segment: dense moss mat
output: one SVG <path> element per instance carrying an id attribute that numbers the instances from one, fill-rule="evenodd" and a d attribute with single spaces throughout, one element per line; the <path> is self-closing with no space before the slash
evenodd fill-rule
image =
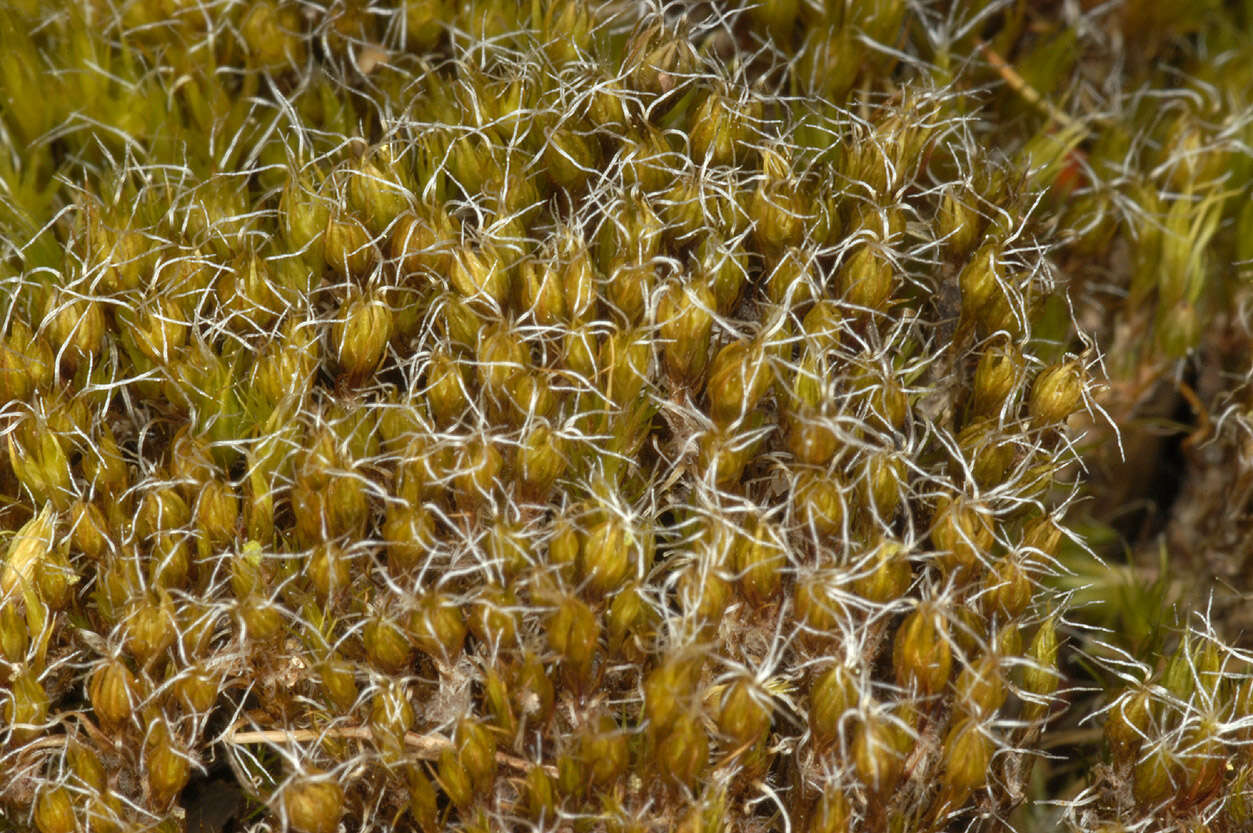
<path id="1" fill-rule="evenodd" d="M 1253 505 L 1253 199 L 1253 7 L 1246 3 L 786 0 L 743 5 L 425 0 L 400 4 L 146 1 L 0 4 L 0 553 L 0 824 L 17 831 L 368 831 L 1240 831 L 1250 827 L 1253 656 L 1242 650 Z"/>

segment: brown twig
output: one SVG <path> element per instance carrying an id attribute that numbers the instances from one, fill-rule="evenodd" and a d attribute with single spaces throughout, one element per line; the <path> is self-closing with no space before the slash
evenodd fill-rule
<path id="1" fill-rule="evenodd" d="M 324 738 L 342 738 L 364 740 L 372 740 L 375 733 L 368 727 L 339 727 L 319 731 L 310 729 L 237 731 L 233 729 L 227 734 L 225 740 L 236 745 L 245 745 L 261 743 L 305 743 L 317 741 Z M 407 732 L 404 739 L 407 746 L 415 749 L 419 757 L 428 760 L 435 760 L 446 750 L 454 748 L 450 740 L 438 734 L 425 735 L 414 732 Z M 495 756 L 498 763 L 519 771 L 526 772 L 538 766 L 551 775 L 557 775 L 555 766 L 534 763 L 521 758 L 498 751 Z"/>
<path id="2" fill-rule="evenodd" d="M 1011 89 L 1029 104 L 1041 111 L 1064 128 L 1078 126 L 1086 138 L 1088 130 L 1057 107 L 1034 88 L 1014 69 L 1012 65 L 997 53 L 989 44 L 982 40 L 978 40 L 977 44 L 986 59 Z"/>
<path id="3" fill-rule="evenodd" d="M 1191 450 L 1209 433 L 1210 425 L 1208 410 L 1190 385 L 1180 379 L 1177 384 L 1179 392 L 1187 402 L 1197 418 L 1198 425 L 1182 442 L 1182 446 L 1185 451 Z"/>

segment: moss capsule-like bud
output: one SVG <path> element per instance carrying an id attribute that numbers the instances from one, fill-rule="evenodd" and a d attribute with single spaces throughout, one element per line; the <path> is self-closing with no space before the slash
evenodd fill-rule
<path id="1" fill-rule="evenodd" d="M 852 828 L 852 814 L 848 800 L 841 788 L 835 786 L 825 790 L 812 809 L 805 829 L 806 833 L 848 833 Z"/>
<path id="2" fill-rule="evenodd" d="M 375 292 L 360 293 L 353 290 L 338 311 L 329 330 L 330 350 L 340 371 L 350 384 L 358 385 L 367 379 L 381 363 L 391 337 L 393 318 L 392 312 L 382 298 Z"/>
<path id="3" fill-rule="evenodd" d="M 574 524 L 566 517 L 558 517 L 553 526 L 548 546 L 548 561 L 550 565 L 560 570 L 564 576 L 570 577 L 577 568 L 581 549 L 581 543 L 578 530 Z"/>
<path id="4" fill-rule="evenodd" d="M 263 347 L 251 372 L 252 390 L 273 408 L 288 400 L 298 403 L 304 401 L 321 361 L 322 353 L 321 341 L 316 337 L 315 328 L 310 322 L 292 316 L 283 322 L 270 342 Z"/>
<path id="5" fill-rule="evenodd" d="M 890 791 L 898 781 L 903 764 L 901 756 L 894 744 L 893 732 L 885 718 L 869 713 L 860 719 L 853 731 L 852 754 L 854 771 L 863 784 L 874 793 L 882 795 Z"/>
<path id="6" fill-rule="evenodd" d="M 78 829 L 71 792 L 63 787 L 44 787 L 36 799 L 34 809 L 34 822 L 39 833 L 74 833 Z"/>
<path id="7" fill-rule="evenodd" d="M 412 728 L 415 718 L 414 709 L 403 687 L 394 683 L 389 683 L 381 687 L 372 698 L 368 721 L 375 741 L 387 762 L 398 762 L 404 746 L 405 734 Z"/>
<path id="8" fill-rule="evenodd" d="M 72 548 L 85 555 L 94 562 L 101 562 L 112 547 L 112 540 L 108 522 L 97 504 L 80 499 L 71 505 L 69 515 L 70 534 Z"/>
<path id="9" fill-rule="evenodd" d="M 810 525 L 819 536 L 833 535 L 841 530 L 845 512 L 845 506 L 840 484 L 830 477 L 815 471 L 805 470 L 798 475 L 793 490 L 793 499 L 801 522 Z"/>
<path id="10" fill-rule="evenodd" d="M 990 241 L 979 248 L 960 274 L 958 280 L 961 292 L 961 306 L 963 318 L 969 321 L 976 320 L 980 312 L 1000 292 L 999 259 L 1002 245 L 994 241 Z"/>
<path id="11" fill-rule="evenodd" d="M 476 375 L 482 389 L 501 403 L 508 397 L 508 383 L 515 375 L 526 370 L 530 363 L 526 347 L 507 324 L 491 325 L 481 332 L 476 347 Z"/>
<path id="12" fill-rule="evenodd" d="M 714 165 L 732 165 L 742 152 L 742 145 L 749 137 L 747 120 L 752 116 L 735 110 L 737 105 L 718 92 L 708 92 L 699 106 L 691 111 L 688 128 L 691 155 L 694 160 L 706 160 Z"/>
<path id="13" fill-rule="evenodd" d="M 278 216 L 283 234 L 293 251 L 304 251 L 307 258 L 315 254 L 318 262 L 310 265 L 320 269 L 323 247 L 315 243 L 326 229 L 330 218 L 330 210 L 325 200 L 311 188 L 305 178 L 293 175 L 286 184 L 280 197 Z"/>
<path id="14" fill-rule="evenodd" d="M 47 719 L 50 703 L 48 694 L 35 672 L 22 664 L 10 677 L 8 683 L 9 692 L 5 702 L 5 721 L 11 732 L 11 737 L 19 743 L 24 743 L 45 731 L 43 725 Z"/>
<path id="15" fill-rule="evenodd" d="M 658 96 L 664 96 L 676 90 L 696 68 L 697 56 L 689 39 L 667 29 L 661 22 L 635 32 L 630 40 L 625 65 L 630 68 L 630 82 L 636 90 Z"/>
<path id="16" fill-rule="evenodd" d="M 941 564 L 948 570 L 972 570 L 985 559 L 994 541 L 993 531 L 984 513 L 975 506 L 965 502 L 957 502 L 944 498 L 935 515 L 936 520 L 931 532 L 931 541 L 941 555 Z"/>
<path id="17" fill-rule="evenodd" d="M 358 160 L 351 171 L 348 184 L 350 205 L 361 216 L 368 219 L 371 229 L 380 232 L 388 228 L 394 220 L 410 208 L 415 183 L 408 174 L 409 162 L 398 153 L 398 148 L 390 144 L 382 144 L 370 150 Z"/>
<path id="18" fill-rule="evenodd" d="M 718 569 L 704 572 L 699 564 L 691 564 L 680 573 L 678 587 L 680 601 L 686 615 L 691 616 L 706 629 L 713 631 L 721 620 L 733 597 L 733 587 Z"/>
<path id="19" fill-rule="evenodd" d="M 333 213 L 328 216 L 322 239 L 323 255 L 327 263 L 345 280 L 353 278 L 364 279 L 375 265 L 377 253 L 368 232 L 362 223 L 353 216 L 345 213 Z"/>
<path id="20" fill-rule="evenodd" d="M 18 603 L 12 600 L 6 600 L 0 603 L 0 655 L 10 662 L 16 663 L 26 659 L 29 640 L 29 626 Z"/>
<path id="21" fill-rule="evenodd" d="M 495 729 L 507 743 L 517 736 L 518 722 L 512 707 L 508 684 L 500 672 L 493 668 L 485 672 L 483 683 L 483 700 Z"/>
<path id="22" fill-rule="evenodd" d="M 175 679 L 171 691 L 174 700 L 184 706 L 191 714 L 202 715 L 209 712 L 216 703 L 221 689 L 221 675 L 210 670 L 201 663 L 181 670 Z"/>
<path id="23" fill-rule="evenodd" d="M 320 665 L 319 676 L 322 688 L 329 700 L 342 712 L 348 712 L 357 702 L 359 693 L 352 667 L 341 659 L 332 656 Z"/>
<path id="24" fill-rule="evenodd" d="M 892 264 L 869 244 L 863 244 L 846 260 L 839 273 L 839 282 L 845 301 L 858 307 L 877 311 L 885 309 L 895 288 Z"/>
<path id="25" fill-rule="evenodd" d="M 709 284 L 715 296 L 717 312 L 725 315 L 734 308 L 747 284 L 750 267 L 748 252 L 738 243 L 727 242 L 720 235 L 710 232 L 700 240 L 693 253 L 692 272 L 701 280 Z"/>
<path id="26" fill-rule="evenodd" d="M 186 528 L 191 522 L 191 509 L 175 489 L 162 487 L 146 492 L 135 515 L 134 522 L 134 531 L 139 541 L 149 541 L 162 532 L 177 532 Z"/>
<path id="27" fill-rule="evenodd" d="M 563 600 L 548 621 L 547 636 L 550 647 L 561 657 L 573 680 L 581 684 L 589 681 L 600 636 L 600 625 L 594 612 L 587 604 L 571 596 Z"/>
<path id="28" fill-rule="evenodd" d="M 956 189 L 951 188 L 945 190 L 937 219 L 937 234 L 943 240 L 951 258 L 958 260 L 965 258 L 977 242 L 981 231 L 982 219 L 977 211 L 971 206 L 969 196 Z"/>
<path id="29" fill-rule="evenodd" d="M 889 452 L 878 452 L 866 456 L 859 487 L 859 495 L 863 508 L 869 511 L 880 523 L 889 522 L 894 519 L 903 501 L 902 491 L 906 481 L 906 469 L 904 461 L 900 456 Z"/>
<path id="30" fill-rule="evenodd" d="M 442 829 L 439 823 L 438 793 L 420 762 L 405 767 L 409 802 L 408 813 L 423 833 L 434 833 Z"/>
<path id="31" fill-rule="evenodd" d="M 173 605 L 169 596 L 162 591 L 163 598 L 159 600 L 145 599 L 135 606 L 125 622 L 127 650 L 141 666 L 165 651 L 173 642 L 177 633 Z"/>
<path id="32" fill-rule="evenodd" d="M 786 563 L 785 553 L 778 543 L 779 539 L 765 523 L 758 525 L 751 535 L 740 539 L 735 552 L 735 568 L 739 576 L 740 589 L 749 602 L 756 605 L 763 605 L 770 601 L 779 589 L 782 579 L 782 570 Z"/>
<path id="33" fill-rule="evenodd" d="M 837 302 L 827 299 L 820 299 L 813 304 L 803 318 L 801 326 L 801 334 L 810 353 L 816 356 L 821 356 L 840 345 L 845 330 L 844 317 Z"/>
<path id="34" fill-rule="evenodd" d="M 364 625 L 362 637 L 367 656 L 372 665 L 384 672 L 393 674 L 400 673 L 411 665 L 413 658 L 412 647 L 407 636 L 394 622 L 382 617 L 374 617 Z"/>
<path id="35" fill-rule="evenodd" d="M 473 602 L 468 623 L 470 632 L 479 640 L 490 645 L 511 643 L 516 639 L 518 628 L 518 599 L 511 589 L 501 587 L 497 585 L 487 585 Z"/>
<path id="36" fill-rule="evenodd" d="M 642 331 L 636 329 L 614 330 L 602 343 L 597 358 L 597 363 L 602 370 L 601 388 L 607 397 L 622 408 L 637 403 L 640 395 L 651 378 L 651 362 L 652 350 L 649 337 L 644 336 Z"/>
<path id="37" fill-rule="evenodd" d="M 469 407 L 469 384 L 463 364 L 445 351 L 434 351 L 428 362 L 426 372 L 426 399 L 431 415 L 440 427 L 447 427 L 455 424 L 466 412 Z"/>
<path id="38" fill-rule="evenodd" d="M 724 345 L 717 353 L 711 363 L 706 388 L 711 418 L 720 426 L 725 426 L 742 417 L 754 409 L 771 384 L 773 375 L 766 361 L 763 347 L 757 342 L 736 341 Z"/>
<path id="39" fill-rule="evenodd" d="M 72 486 L 72 474 L 68 458 L 60 438 L 45 425 L 38 425 L 33 421 L 22 422 L 18 430 L 8 435 L 7 439 L 10 467 L 20 483 L 30 494 L 36 504 L 49 503 L 60 510 L 68 507 Z"/>
<path id="40" fill-rule="evenodd" d="M 1022 548 L 1025 562 L 1050 564 L 1057 555 L 1062 536 L 1062 530 L 1051 516 L 1044 515 L 1034 519 L 1027 524 L 1023 534 Z"/>
<path id="41" fill-rule="evenodd" d="M 1050 366 L 1040 373 L 1033 383 L 1028 402 L 1029 413 L 1039 426 L 1050 426 L 1064 423 L 1082 404 L 1084 386 L 1081 367 L 1077 361 L 1071 360 Z"/>
<path id="42" fill-rule="evenodd" d="M 556 66 L 573 63 L 588 52 L 592 45 L 592 39 L 597 22 L 593 9 L 578 0 L 555 0 L 547 4 L 541 28 L 543 48 Z"/>
<path id="43" fill-rule="evenodd" d="M 883 538 L 877 544 L 864 568 L 865 572 L 860 572 L 853 583 L 853 590 L 860 596 L 872 602 L 885 603 L 901 598 L 908 591 L 913 579 L 913 573 L 908 558 L 908 554 L 903 544 L 893 539 Z"/>
<path id="44" fill-rule="evenodd" d="M 66 748 L 66 759 L 70 772 L 93 790 L 100 792 L 106 790 L 108 774 L 104 765 L 93 749 L 79 742 L 71 742 Z"/>
<path id="45" fill-rule="evenodd" d="M 29 589 L 35 589 L 37 582 L 53 549 L 56 524 L 56 517 L 52 504 L 46 504 L 39 514 L 24 524 L 9 542 L 2 571 L 0 571 L 0 598 L 8 598 Z"/>
<path id="46" fill-rule="evenodd" d="M 288 824 L 299 833 L 335 833 L 344 810 L 345 797 L 343 787 L 336 781 L 314 772 L 297 777 L 282 790 L 282 805 Z"/>
<path id="47" fill-rule="evenodd" d="M 438 206 L 424 205 L 415 212 L 408 212 L 401 215 L 394 225 L 390 241 L 390 251 L 392 258 L 396 260 L 401 274 L 407 276 L 446 276 L 452 267 L 454 244 L 458 234 L 456 223 L 443 208 Z"/>
<path id="48" fill-rule="evenodd" d="M 477 721 L 469 718 L 463 718 L 457 725 L 455 739 L 459 760 L 478 793 L 484 791 L 490 784 L 495 775 L 496 761 L 496 742 L 492 733 L 488 727 Z"/>
<path id="49" fill-rule="evenodd" d="M 163 722 L 158 722 L 151 728 L 145 745 L 146 759 L 146 778 L 151 794 L 159 806 L 167 805 L 186 785 L 190 776 L 190 764 L 187 753 L 177 748 L 167 725 Z"/>
<path id="50" fill-rule="evenodd" d="M 798 245 L 803 239 L 806 217 L 805 207 L 795 185 L 785 180 L 771 181 L 767 179 L 762 181 L 749 201 L 748 211 L 752 226 L 753 239 L 760 251 L 769 254 L 776 254 Z"/>
<path id="51" fill-rule="evenodd" d="M 709 753 L 709 739 L 698 715 L 688 710 L 681 710 L 663 737 L 659 738 L 655 752 L 659 768 L 664 774 L 680 784 L 691 786 L 702 775 L 708 763 Z"/>
<path id="52" fill-rule="evenodd" d="M 587 775 L 593 785 L 599 786 L 613 783 L 628 769 L 629 755 L 628 735 L 621 730 L 610 715 L 600 714 L 592 720 L 590 724 L 581 734 L 579 748 L 579 756 L 587 768 Z"/>
<path id="53" fill-rule="evenodd" d="M 846 25 L 836 26 L 810 26 L 797 58 L 798 63 L 795 73 L 800 82 L 813 93 L 835 104 L 840 104 L 846 99 L 863 65 L 865 50 L 855 26 Z"/>
<path id="54" fill-rule="evenodd" d="M 547 424 L 540 423 L 527 433 L 518 454 L 518 458 L 521 480 L 526 492 L 531 495 L 546 496 L 556 482 L 566 470 L 567 462 L 561 439 Z"/>
<path id="55" fill-rule="evenodd" d="M 946 736 L 942 749 L 944 765 L 941 781 L 952 803 L 959 804 L 973 791 L 982 787 L 987 782 L 989 766 L 994 748 L 993 743 L 980 723 L 973 719 L 966 719 L 955 724 Z"/>
<path id="56" fill-rule="evenodd" d="M 448 597 L 438 594 L 431 594 L 423 597 L 409 619 L 409 630 L 414 633 L 418 648 L 433 658 L 448 663 L 461 652 L 467 632 L 465 620 L 460 606 Z"/>
<path id="57" fill-rule="evenodd" d="M 560 234 L 556 244 L 557 254 L 561 265 L 559 273 L 563 296 L 565 313 L 571 323 L 583 322 L 592 310 L 597 299 L 595 273 L 591 255 L 583 238 L 576 233 L 568 230 Z"/>
<path id="58" fill-rule="evenodd" d="M 565 298 L 560 273 L 555 265 L 528 260 L 518 266 L 516 280 L 516 288 L 521 309 L 532 317 L 536 323 L 546 327 L 553 326 L 566 320 Z"/>
<path id="59" fill-rule="evenodd" d="M 674 378 L 691 384 L 699 377 L 708 362 L 716 297 L 707 283 L 702 281 L 690 284 L 672 283 L 663 291 L 657 307 L 657 315 L 663 360 L 668 373 Z"/>
<path id="60" fill-rule="evenodd" d="M 934 604 L 923 603 L 908 616 L 898 629 L 894 642 L 893 663 L 898 683 L 904 686 L 914 686 L 925 695 L 937 694 L 943 690 L 950 676 L 952 659 L 952 649 L 949 643 L 947 627 Z"/>
<path id="61" fill-rule="evenodd" d="M 549 133 L 542 156 L 545 171 L 552 182 L 559 190 L 572 195 L 581 191 L 592 172 L 600 170 L 601 162 L 600 146 L 595 136 L 563 125 Z"/>
<path id="62" fill-rule="evenodd" d="M 171 362 L 188 342 L 189 326 L 180 304 L 169 298 L 160 298 L 140 305 L 137 309 L 125 308 L 116 315 L 122 331 L 123 344 L 152 362 L 160 364 Z"/>
<path id="63" fill-rule="evenodd" d="M 524 657 L 522 664 L 511 683 L 510 692 L 517 713 L 542 723 L 551 717 L 555 702 L 555 693 L 554 688 L 546 673 L 545 665 L 536 655 L 527 653 Z"/>
<path id="64" fill-rule="evenodd" d="M 834 457 L 840 446 L 840 441 L 835 431 L 831 420 L 816 409 L 803 405 L 794 409 L 789 409 L 785 416 L 787 448 L 798 461 L 803 464 L 816 467 L 825 467 Z"/>
<path id="65" fill-rule="evenodd" d="M 732 741 L 732 748 L 752 746 L 765 738 L 770 729 L 772 708 L 767 695 L 759 690 L 750 679 L 737 679 L 723 693 L 716 717 L 719 730 Z"/>
<path id="66" fill-rule="evenodd" d="M 238 498 L 230 485 L 218 478 L 214 478 L 205 483 L 195 505 L 194 514 L 196 527 L 208 551 L 220 550 L 233 541 L 236 535 L 240 517 L 240 508 Z"/>
<path id="67" fill-rule="evenodd" d="M 273 641 L 282 635 L 287 624 L 282 611 L 275 603 L 256 597 L 251 597 L 240 601 L 236 607 L 236 614 L 238 618 L 238 624 L 244 631 L 246 638 L 261 644 Z"/>
<path id="68" fill-rule="evenodd" d="M 279 70 L 298 67 L 305 62 L 305 42 L 302 36 L 301 17 L 294 7 L 265 1 L 252 4 L 238 29 L 247 49 L 250 66 L 267 70 Z"/>
<path id="69" fill-rule="evenodd" d="M 633 560 L 637 557 L 638 544 L 633 533 L 622 518 L 610 517 L 594 525 L 588 532 L 583 542 L 581 569 L 587 583 L 588 590 L 598 597 L 610 593 L 619 587 L 631 569 Z"/>
<path id="70" fill-rule="evenodd" d="M 1219 794 L 1225 778 L 1225 772 L 1231 768 L 1228 748 L 1218 733 L 1222 731 L 1212 718 L 1204 718 L 1186 731 L 1180 743 L 1181 749 L 1175 765 L 1176 799 L 1178 806 L 1184 807 L 1193 806 Z"/>
<path id="71" fill-rule="evenodd" d="M 1023 370 L 1023 356 L 1017 345 L 1011 342 L 997 345 L 987 350 L 980 358 L 975 370 L 971 410 L 974 415 L 990 416 L 998 413 L 1017 385 Z"/>
<path id="72" fill-rule="evenodd" d="M 644 683 L 644 713 L 654 737 L 664 737 L 688 703 L 694 699 L 701 669 L 701 662 L 698 656 L 680 655 L 669 659 L 648 674 Z"/>
<path id="73" fill-rule="evenodd" d="M 1030 576 L 1019 559 L 1012 554 L 998 560 L 992 567 L 985 579 L 985 593 L 984 597 L 985 609 L 995 613 L 1005 619 L 1012 619 L 1024 610 L 1030 602 L 1034 591 L 1034 586 Z"/>
<path id="74" fill-rule="evenodd" d="M 1147 732 L 1152 717 L 1150 709 L 1151 705 L 1150 691 L 1145 687 L 1124 693 L 1117 699 L 1107 714 L 1104 735 L 1115 761 L 1125 765 L 1135 760 L 1139 753 L 1141 745 L 1147 738 Z"/>
<path id="75" fill-rule="evenodd" d="M 535 820 L 554 817 L 556 812 L 557 797 L 556 786 L 552 776 L 547 773 L 544 768 L 536 766 L 527 771 L 524 781 L 524 803 L 528 817 Z"/>
<path id="76" fill-rule="evenodd" d="M 499 481 L 499 475 L 504 463 L 502 455 L 490 438 L 478 437 L 459 449 L 454 480 L 455 491 L 454 495 L 460 505 L 471 510 L 489 501 Z"/>
<path id="77" fill-rule="evenodd" d="M 60 291 L 49 294 L 45 315 L 45 334 L 50 346 L 60 359 L 63 368 L 72 373 L 84 361 L 95 357 L 99 352 L 108 328 L 108 324 L 101 304 L 95 300 L 76 298 L 68 292 Z M 5 350 L 0 345 L 0 354 Z M 0 359 L 0 368 L 4 360 Z"/>
<path id="78" fill-rule="evenodd" d="M 990 717 L 1004 704 L 1006 693 L 998 655 L 994 653 L 986 653 L 964 667 L 958 676 L 955 686 L 956 696 L 956 708 L 970 717 Z"/>
<path id="79" fill-rule="evenodd" d="M 387 546 L 388 570 L 395 578 L 419 566 L 434 544 L 435 538 L 435 521 L 426 509 L 411 502 L 400 504 L 388 504 L 382 530 L 382 537 Z"/>
<path id="80" fill-rule="evenodd" d="M 55 367 L 55 354 L 45 338 L 35 335 L 27 324 L 20 318 L 13 318 L 7 337 L 0 341 L 0 402 L 28 400 L 35 390 L 49 387 L 53 382 Z"/>
<path id="81" fill-rule="evenodd" d="M 120 658 L 115 658 L 99 668 L 93 673 L 88 685 L 88 697 L 96 715 L 104 725 L 115 727 L 119 726 L 131 718 L 138 700 L 137 691 L 138 683 L 132 672 Z"/>
<path id="82" fill-rule="evenodd" d="M 100 426 L 93 447 L 82 457 L 83 475 L 88 483 L 104 494 L 118 496 L 130 486 L 130 476 L 111 427 Z"/>
<path id="83" fill-rule="evenodd" d="M 270 576 L 269 566 L 264 559 L 264 551 L 260 544 L 254 541 L 248 541 L 240 552 L 230 560 L 230 584 L 236 598 L 242 599 L 266 589 Z"/>
<path id="84" fill-rule="evenodd" d="M 325 602 L 348 587 L 351 579 L 351 572 L 348 558 L 339 545 L 333 542 L 324 542 L 315 544 L 306 564 L 305 573 L 318 596 L 319 600 Z"/>
<path id="85" fill-rule="evenodd" d="M 809 725 L 816 739 L 821 743 L 829 743 L 841 735 L 840 725 L 846 711 L 856 703 L 856 691 L 855 682 L 850 671 L 842 665 L 836 664 L 821 674 L 810 685 Z"/>
<path id="86" fill-rule="evenodd" d="M 607 634 L 609 652 L 616 654 L 622 650 L 624 642 L 645 622 L 647 615 L 647 608 L 634 583 L 630 583 L 614 595 L 607 612 Z"/>
<path id="87" fill-rule="evenodd" d="M 509 296 L 511 285 L 511 276 L 495 247 L 486 244 L 477 248 L 467 244 L 457 249 L 448 275 L 449 282 L 462 298 L 484 309 L 498 310 Z"/>
<path id="88" fill-rule="evenodd" d="M 1142 806 L 1149 807 L 1156 805 L 1178 791 L 1183 786 L 1175 781 L 1176 762 L 1172 750 L 1164 741 L 1160 741 L 1146 754 L 1135 763 L 1132 772 L 1133 777 L 1132 790 L 1136 802 Z"/>
<path id="89" fill-rule="evenodd" d="M 834 630 L 839 622 L 842 611 L 840 606 L 831 595 L 831 578 L 823 573 L 817 573 L 808 577 L 797 580 L 793 596 L 793 603 L 797 618 L 820 637 L 824 637 Z"/>

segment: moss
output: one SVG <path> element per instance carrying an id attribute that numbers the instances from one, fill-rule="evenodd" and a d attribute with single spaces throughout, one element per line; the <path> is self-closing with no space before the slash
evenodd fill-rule
<path id="1" fill-rule="evenodd" d="M 20 827 L 181 830 L 223 777 L 252 800 L 249 829 L 946 830 L 1181 830 L 1246 827 L 1249 656 L 1224 640 L 1235 606 L 1196 604 L 1228 561 L 1204 556 L 1192 535 L 1248 478 L 1246 223 L 1249 159 L 1246 11 L 1234 3 L 1035 8 L 1024 3 L 772 2 L 744 8 L 483 0 L 472 4 L 96 3 L 0 9 L 0 127 L 11 149 L 0 163 L 0 383 L 3 708 L 0 805 Z M 1140 450 L 1146 409 L 1170 415 L 1176 390 L 1199 420 L 1181 448 L 1188 480 L 1160 527 L 1118 525 L 1134 497 L 1094 438 Z M 1222 518 L 1207 540 L 1238 541 L 1241 526 Z"/>

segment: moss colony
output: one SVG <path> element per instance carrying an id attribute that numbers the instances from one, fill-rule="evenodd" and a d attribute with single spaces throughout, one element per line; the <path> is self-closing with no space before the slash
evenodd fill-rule
<path id="1" fill-rule="evenodd" d="M 1238 641 L 1252 484 L 1247 267 L 1253 248 L 1249 149 L 1253 54 L 1249 3 L 1075 3 L 774 0 L 746 5 L 425 0 L 400 5 L 157 0 L 52 4 L 14 0 L 0 7 L 0 443 L 0 827 L 55 833 L 82 831 L 849 831 L 1239 831 L 1250 827 L 1253 685 Z"/>

